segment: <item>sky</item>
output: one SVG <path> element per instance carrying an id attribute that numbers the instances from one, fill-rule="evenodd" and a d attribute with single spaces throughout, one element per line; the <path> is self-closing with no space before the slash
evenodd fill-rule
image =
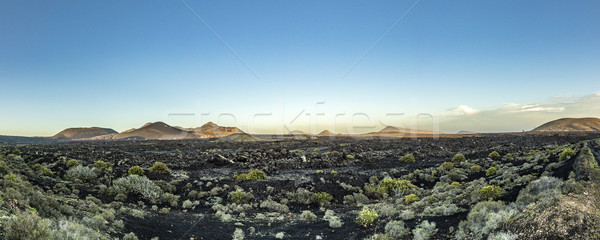
<path id="1" fill-rule="evenodd" d="M 221 125 L 236 126 L 253 133 L 279 133 L 297 129 L 314 133 L 328 128 L 334 132 L 351 133 L 376 131 L 385 126 L 413 127 L 451 132 L 463 130 L 490 132 L 529 130 L 546 122 L 560 117 L 600 117 L 600 1 L 447 1 L 443 0 L 397 1 L 212 1 L 31 1 L 3 1 L 0 8 L 0 135 L 49 136 L 69 127 L 109 127 L 119 131 L 139 127 L 147 122 L 162 121 L 175 126 L 197 127 L 210 120 Z"/>

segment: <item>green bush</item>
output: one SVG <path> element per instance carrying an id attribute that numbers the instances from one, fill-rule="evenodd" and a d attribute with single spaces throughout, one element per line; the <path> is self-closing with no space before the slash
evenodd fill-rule
<path id="1" fill-rule="evenodd" d="M 400 220 L 395 220 L 397 221 L 392 221 L 388 222 L 385 226 L 385 233 L 394 239 L 402 239 L 409 234 L 409 228 L 406 228 L 404 222 Z"/>
<path id="2" fill-rule="evenodd" d="M 153 166 L 149 169 L 149 172 L 153 173 L 162 174 L 167 174 L 171 172 L 171 171 L 164 163 L 160 162 L 155 162 Z"/>
<path id="3" fill-rule="evenodd" d="M 576 152 L 572 149 L 569 147 L 559 154 L 559 160 L 562 161 L 567 160 L 576 155 Z"/>
<path id="4" fill-rule="evenodd" d="M 488 185 L 489 186 L 482 187 L 478 192 L 479 196 L 480 194 L 480 199 L 485 200 L 493 199 L 497 199 L 503 195 L 504 191 L 503 189 L 498 186 Z"/>
<path id="5" fill-rule="evenodd" d="M 155 201 L 159 198 L 161 193 L 161 189 L 145 176 L 131 175 L 126 177 L 117 179 L 112 184 L 119 189 L 123 189 L 124 193 L 131 194 L 138 194 L 143 198 L 151 201 Z"/>
<path id="6" fill-rule="evenodd" d="M 353 155 L 349 154 L 345 156 L 347 157 L 345 158 L 350 159 L 355 159 L 355 156 Z"/>
<path id="7" fill-rule="evenodd" d="M 415 162 L 415 159 L 413 155 L 411 154 L 407 154 L 404 156 L 399 158 L 399 161 L 405 163 L 411 163 Z"/>
<path id="8" fill-rule="evenodd" d="M 247 181 L 259 180 L 266 179 L 267 177 L 267 176 L 263 171 L 256 169 L 251 169 L 247 174 L 243 173 L 238 175 L 236 178 L 236 180 L 240 182 Z"/>
<path id="9" fill-rule="evenodd" d="M 78 179 L 84 181 L 90 181 L 96 179 L 97 175 L 96 171 L 94 171 L 94 168 L 92 168 L 85 166 L 77 165 L 77 166 L 69 168 L 65 174 L 66 178 L 71 179 Z"/>
<path id="10" fill-rule="evenodd" d="M 305 222 L 312 222 L 317 220 L 317 216 L 312 212 L 308 210 L 306 210 L 302 212 L 298 217 L 299 220 Z"/>
<path id="11" fill-rule="evenodd" d="M 404 200 L 406 204 L 410 204 L 412 203 L 420 200 L 418 196 L 414 194 L 408 194 L 410 195 L 406 195 Z"/>
<path id="12" fill-rule="evenodd" d="M 394 196 L 398 194 L 403 195 L 403 193 L 412 189 L 416 188 L 416 186 L 412 184 L 408 180 L 404 180 L 391 178 L 386 178 L 376 183 L 378 184 L 372 183 L 365 185 L 365 191 L 367 194 L 381 198 L 385 196 Z"/>
<path id="13" fill-rule="evenodd" d="M 324 172 L 325 171 L 318 169 L 320 170 L 316 170 L 316 173 L 319 174 L 323 174 Z"/>
<path id="14" fill-rule="evenodd" d="M 470 167 L 470 171 L 473 173 L 477 173 L 482 171 L 482 167 L 476 164 Z"/>
<path id="15" fill-rule="evenodd" d="M 54 172 L 50 170 L 50 169 L 45 166 L 38 163 L 33 165 L 32 168 L 33 169 L 39 173 L 45 176 L 50 176 L 54 174 Z"/>
<path id="16" fill-rule="evenodd" d="M 356 219 L 356 222 L 360 225 L 364 227 L 367 227 L 375 222 L 379 217 L 377 213 L 374 209 L 363 209 L 359 214 Z"/>
<path id="17" fill-rule="evenodd" d="M 100 160 L 96 160 L 98 161 L 94 162 L 93 166 L 98 169 L 103 170 L 107 170 L 112 168 L 113 164 L 111 163 Z"/>
<path id="18" fill-rule="evenodd" d="M 128 171 L 128 175 L 134 175 L 143 176 L 144 174 L 144 170 L 139 166 L 135 166 L 131 167 Z"/>
<path id="19" fill-rule="evenodd" d="M 169 193 L 165 193 L 160 197 L 160 201 L 165 204 L 168 204 L 172 207 L 177 207 L 178 203 L 180 197 L 177 195 Z"/>
<path id="20" fill-rule="evenodd" d="M 477 204 L 473 207 L 467 216 L 467 220 L 459 222 L 459 228 L 455 236 L 458 239 L 472 239 L 477 240 L 488 239 L 488 234 L 495 232 L 496 229 L 500 228 L 506 224 L 510 223 L 510 219 L 517 214 L 517 211 L 509 205 L 508 206 L 500 201 L 485 201 Z"/>
<path id="21" fill-rule="evenodd" d="M 2 175 L 7 174 L 10 170 L 8 166 L 5 161 L 1 160 L 0 161 L 0 175 Z M 1 158 L 1 154 L 0 156 Z"/>
<path id="22" fill-rule="evenodd" d="M 425 240 L 430 239 L 431 236 L 437 231 L 436 228 L 436 223 L 434 222 L 430 222 L 426 220 L 422 222 L 414 229 L 412 231 L 414 238 L 414 240 Z"/>
<path id="23" fill-rule="evenodd" d="M 325 206 L 329 205 L 332 200 L 333 200 L 333 196 L 326 192 L 321 192 L 317 193 L 314 193 L 312 197 L 314 202 L 318 203 L 321 206 Z"/>
<path id="24" fill-rule="evenodd" d="M 453 157 L 451 161 L 454 162 L 462 162 L 466 160 L 466 157 L 462 154 L 459 153 L 457 154 Z"/>
<path id="25" fill-rule="evenodd" d="M 441 164 L 441 167 L 446 170 L 450 170 L 454 168 L 454 164 L 451 162 L 445 162 Z"/>
<path id="26" fill-rule="evenodd" d="M 499 153 L 496 151 L 491 152 L 488 156 L 490 158 L 495 159 L 499 159 L 501 157 Z"/>
<path id="27" fill-rule="evenodd" d="M 497 173 L 497 169 L 495 167 L 491 167 L 487 169 L 486 172 L 486 176 L 490 176 L 498 174 Z"/>
<path id="28" fill-rule="evenodd" d="M 233 191 L 228 194 L 228 198 L 229 198 L 231 202 L 238 204 L 244 204 L 249 202 L 253 200 L 254 198 L 253 194 L 244 192 L 242 189 L 238 189 L 235 191 Z"/>
<path id="29" fill-rule="evenodd" d="M 50 229 L 51 221 L 40 217 L 34 212 L 17 212 L 17 214 L 7 218 L 2 225 L 4 236 L 7 239 L 12 240 L 31 239 L 29 240 L 40 239 L 51 239 L 52 230 Z"/>
<path id="30" fill-rule="evenodd" d="M 507 159 L 513 159 L 514 157 L 511 153 L 507 153 L 504 157 Z"/>
<path id="31" fill-rule="evenodd" d="M 68 160 L 66 164 L 66 168 L 70 168 L 74 166 L 80 165 L 80 164 L 77 160 L 73 159 L 69 160 Z"/>

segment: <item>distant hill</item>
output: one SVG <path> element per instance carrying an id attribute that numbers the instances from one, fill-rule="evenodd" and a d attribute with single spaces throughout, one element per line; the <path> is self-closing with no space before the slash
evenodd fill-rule
<path id="1" fill-rule="evenodd" d="M 298 130 L 294 130 L 292 131 L 288 134 L 297 135 L 308 135 L 308 134 L 302 131 Z"/>
<path id="2" fill-rule="evenodd" d="M 317 134 L 317 136 L 336 136 L 336 134 L 328 130 L 325 130 Z"/>
<path id="3" fill-rule="evenodd" d="M 98 136 L 117 133 L 115 130 L 108 128 L 92 127 L 88 127 L 90 128 L 68 128 L 58 133 L 51 138 L 58 139 L 83 139 L 96 137 Z"/>
<path id="4" fill-rule="evenodd" d="M 401 128 L 390 126 L 388 126 L 378 132 L 374 132 L 363 135 L 372 136 L 387 136 L 394 137 L 408 135 L 414 134 L 421 135 L 423 135 L 444 134 L 443 132 L 439 132 L 426 130 L 414 129 Z"/>
<path id="5" fill-rule="evenodd" d="M 479 132 L 472 131 L 462 130 L 456 133 L 462 135 L 474 134 L 478 134 Z"/>
<path id="6" fill-rule="evenodd" d="M 194 133 L 202 138 L 209 138 L 222 137 L 238 133 L 244 133 L 239 128 L 235 127 L 226 127 L 220 126 L 212 122 L 208 122 L 202 126 L 194 129 L 193 130 Z"/>
<path id="7" fill-rule="evenodd" d="M 549 132 L 560 132 L 575 131 L 580 132 L 584 131 L 587 132 L 596 131 L 600 131 L 600 118 L 564 118 L 552 121 L 551 121 L 540 126 L 532 130 L 533 131 L 543 132 L 541 131 Z"/>
<path id="8" fill-rule="evenodd" d="M 243 133 L 238 133 L 229 135 L 224 137 L 222 137 L 217 141 L 232 142 L 250 142 L 259 141 L 260 139 L 253 136 L 249 134 L 245 133 L 241 132 Z"/>
<path id="9" fill-rule="evenodd" d="M 113 139 L 173 139 L 194 138 L 194 133 L 189 131 L 178 129 L 162 122 L 155 122 L 153 123 L 148 123 L 141 127 L 137 129 L 133 129 L 122 132 L 113 136 Z"/>

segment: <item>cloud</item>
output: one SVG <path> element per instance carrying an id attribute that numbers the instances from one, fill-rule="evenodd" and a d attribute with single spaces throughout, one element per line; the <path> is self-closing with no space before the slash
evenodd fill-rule
<path id="1" fill-rule="evenodd" d="M 452 109 L 451 109 L 454 114 L 463 114 L 461 115 L 468 114 L 473 114 L 479 112 L 479 110 L 474 109 L 466 105 L 461 105 Z"/>
<path id="2" fill-rule="evenodd" d="M 464 105 L 459 106 L 451 109 L 449 113 L 440 113 L 440 130 L 450 133 L 462 130 L 468 130 L 484 132 L 497 132 L 530 130 L 546 122 L 560 118 L 569 117 L 600 117 L 600 92 L 596 93 L 578 97 L 571 97 L 557 96 L 550 98 L 548 102 L 519 104 L 520 103 L 508 103 L 501 107 L 495 109 L 481 110 L 476 110 Z"/>
<path id="3" fill-rule="evenodd" d="M 513 103 L 509 103 L 503 108 L 505 109 L 498 109 L 500 110 L 504 110 L 510 112 L 561 112 L 565 110 L 565 107 L 561 107 L 544 104 L 534 103 L 536 104 L 524 104 L 524 105 Z"/>

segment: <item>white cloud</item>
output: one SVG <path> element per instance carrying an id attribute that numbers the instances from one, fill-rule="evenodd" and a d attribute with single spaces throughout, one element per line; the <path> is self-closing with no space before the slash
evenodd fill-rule
<path id="1" fill-rule="evenodd" d="M 440 130 L 450 133 L 462 130 L 468 130 L 484 132 L 491 132 L 514 131 L 530 130 L 546 122 L 560 118 L 569 117 L 600 117 L 600 92 L 578 97 L 567 96 L 558 96 L 550 98 L 548 102 L 520 104 L 518 103 L 508 103 L 501 107 L 495 109 L 483 110 L 477 110 L 464 105 L 454 108 L 449 112 L 439 114 L 440 120 Z"/>
<path id="2" fill-rule="evenodd" d="M 537 103 L 531 104 L 524 104 L 524 105 L 513 103 L 509 103 L 502 109 L 497 109 L 501 111 L 516 112 L 561 112 L 565 110 L 565 107 L 559 106 L 553 106 L 550 104 L 541 104 Z"/>
<path id="3" fill-rule="evenodd" d="M 473 114 L 481 111 L 472 108 L 466 105 L 461 105 L 452 109 L 451 109 L 454 114 L 463 114 L 461 115 L 468 114 Z"/>

